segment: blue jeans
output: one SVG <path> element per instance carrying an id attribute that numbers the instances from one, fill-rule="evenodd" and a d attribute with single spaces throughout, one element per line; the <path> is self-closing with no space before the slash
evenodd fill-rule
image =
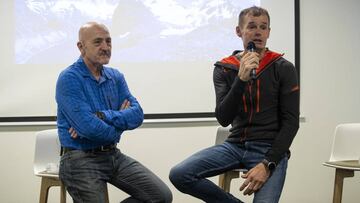
<path id="1" fill-rule="evenodd" d="M 129 194 L 130 197 L 121 202 L 126 203 L 149 202 L 168 203 L 172 202 L 172 194 L 169 188 L 154 174 L 144 166 L 135 160 L 121 153 L 119 149 L 115 149 L 108 152 L 86 152 L 78 150 L 69 151 L 63 155 L 60 162 L 59 177 L 66 187 L 68 192 L 72 197 L 75 203 L 100 203 L 105 202 L 105 195 L 106 183 L 109 183 Z"/>
<path id="2" fill-rule="evenodd" d="M 171 169 L 169 177 L 175 187 L 182 192 L 193 196 L 202 200 L 208 203 L 224 203 L 241 202 L 241 201 L 223 190 L 211 181 L 205 178 L 218 175 L 230 170 L 238 168 L 242 165 L 247 169 L 251 169 L 263 160 L 266 152 L 271 148 L 271 145 L 263 142 L 250 141 L 243 144 L 238 144 L 226 142 L 220 145 L 213 146 L 200 151 L 191 156 Z M 274 203 L 278 202 L 280 197 L 285 180 L 288 158 L 285 154 L 272 174 L 262 187 L 254 195 L 253 203 Z"/>

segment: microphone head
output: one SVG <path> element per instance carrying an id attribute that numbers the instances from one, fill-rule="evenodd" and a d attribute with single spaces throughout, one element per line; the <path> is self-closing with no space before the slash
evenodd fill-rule
<path id="1" fill-rule="evenodd" d="M 251 51 L 251 52 L 255 51 L 256 47 L 255 43 L 252 41 L 250 41 L 247 46 L 246 50 Z"/>

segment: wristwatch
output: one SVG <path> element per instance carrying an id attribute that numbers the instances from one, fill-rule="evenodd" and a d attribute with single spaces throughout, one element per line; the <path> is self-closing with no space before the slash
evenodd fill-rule
<path id="1" fill-rule="evenodd" d="M 98 110 L 95 114 L 99 119 L 104 120 L 105 118 L 105 114 L 103 112 L 99 111 Z"/>
<path id="2" fill-rule="evenodd" d="M 276 163 L 274 162 L 269 162 L 268 160 L 264 159 L 260 162 L 266 166 L 264 167 L 267 167 L 271 173 L 272 172 L 274 171 L 276 167 Z"/>

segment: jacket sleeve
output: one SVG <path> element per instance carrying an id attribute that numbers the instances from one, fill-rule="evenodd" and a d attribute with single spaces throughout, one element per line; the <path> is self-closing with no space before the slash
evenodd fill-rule
<path id="1" fill-rule="evenodd" d="M 63 73 L 65 74 L 60 74 L 56 87 L 56 100 L 59 108 L 65 116 L 71 127 L 73 127 L 80 137 L 84 137 L 90 140 L 96 141 L 102 143 L 110 143 L 118 140 L 120 136 L 120 132 L 114 127 L 108 124 L 100 119 L 94 115 L 83 91 L 81 82 L 79 76 L 74 73 L 70 72 Z"/>
<path id="2" fill-rule="evenodd" d="M 299 126 L 299 89 L 297 75 L 295 68 L 290 62 L 284 62 L 284 66 L 280 68 L 279 73 L 281 82 L 280 86 L 279 105 L 280 126 L 280 130 L 273 143 L 272 149 L 267 152 L 266 156 L 265 156 L 267 160 L 277 163 L 281 160 L 282 156 L 288 151 L 293 140 L 298 130 Z"/>
<path id="3" fill-rule="evenodd" d="M 213 76 L 214 88 L 215 86 L 216 102 L 215 115 L 219 123 L 223 126 L 227 126 L 232 123 L 237 114 L 237 110 L 242 101 L 241 101 L 244 90 L 247 83 L 242 81 L 236 76 L 231 86 L 227 82 L 226 77 L 228 73 L 225 72 L 222 67 L 216 66 L 214 69 Z"/>
<path id="4" fill-rule="evenodd" d="M 127 84 L 123 75 L 118 72 L 117 71 L 116 78 L 118 87 L 117 87 L 120 94 L 125 96 L 124 98 L 128 100 L 130 103 L 130 107 L 126 109 L 122 110 L 107 110 L 101 111 L 104 113 L 105 117 L 105 122 L 109 123 L 109 124 L 114 126 L 121 131 L 134 129 L 138 127 L 142 124 L 144 117 L 143 111 L 139 103 L 136 99 L 137 98 L 133 97 L 128 88 Z"/>

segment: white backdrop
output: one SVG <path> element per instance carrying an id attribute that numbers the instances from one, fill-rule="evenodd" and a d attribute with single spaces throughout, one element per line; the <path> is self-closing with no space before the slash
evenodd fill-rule
<path id="1" fill-rule="evenodd" d="M 271 18 L 271 34 L 268 44 L 270 49 L 284 53 L 286 58 L 294 63 L 294 2 L 285 0 L 242 1 L 234 0 L 209 0 L 186 1 L 174 0 L 170 1 L 130 0 L 109 0 L 95 1 L 99 4 L 86 1 L 54 0 L 32 1 L 14 0 L 12 1 L 1 1 L 0 21 L 2 26 L 0 41 L 1 64 L 0 85 L 0 117 L 49 116 L 56 116 L 56 106 L 54 95 L 57 77 L 60 72 L 78 58 L 79 54 L 76 45 L 78 28 L 85 22 L 94 20 L 105 23 L 110 29 L 113 39 L 113 54 L 110 66 L 115 67 L 124 73 L 132 93 L 137 97 L 146 113 L 181 113 L 214 112 L 215 98 L 212 80 L 213 64 L 236 49 L 242 49 L 241 40 L 234 34 L 240 9 L 254 5 L 261 5 L 269 10 Z"/>

